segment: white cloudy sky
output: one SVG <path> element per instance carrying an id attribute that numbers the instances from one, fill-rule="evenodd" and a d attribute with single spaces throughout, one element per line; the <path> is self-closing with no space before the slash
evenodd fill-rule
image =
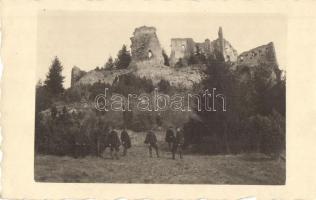
<path id="1" fill-rule="evenodd" d="M 170 51 L 170 39 L 174 37 L 192 37 L 196 42 L 203 41 L 207 38 L 212 40 L 217 38 L 218 27 L 222 25 L 224 36 L 233 46 L 240 53 L 272 41 L 275 45 L 278 61 L 281 69 L 285 69 L 286 65 L 286 18 L 278 15 L 214 15 L 206 13 L 143 13 L 121 12 L 95 12 L 75 11 L 71 12 L 55 11 L 46 11 L 40 13 L 38 17 L 38 56 L 37 79 L 44 79 L 52 60 L 55 56 L 59 57 L 64 67 L 63 75 L 66 77 L 65 82 L 65 87 L 69 87 L 70 81 L 71 68 L 75 65 L 84 70 L 89 70 L 93 69 L 97 66 L 102 66 L 110 55 L 115 57 L 122 44 L 130 45 L 130 39 L 135 28 L 143 25 L 156 27 L 158 37 L 163 48 L 169 53 Z"/>

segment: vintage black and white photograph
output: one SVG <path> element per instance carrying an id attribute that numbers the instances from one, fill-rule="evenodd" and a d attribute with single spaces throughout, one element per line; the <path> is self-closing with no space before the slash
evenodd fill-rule
<path id="1" fill-rule="evenodd" d="M 286 38 L 286 18 L 281 15 L 246 14 L 212 15 L 207 13 L 155 12 L 59 11 L 55 10 L 40 10 L 37 16 L 37 55 L 35 113 L 34 180 L 38 182 L 61 183 L 135 183 L 162 184 L 207 184 L 252 185 L 284 185 L 286 180 Z"/>

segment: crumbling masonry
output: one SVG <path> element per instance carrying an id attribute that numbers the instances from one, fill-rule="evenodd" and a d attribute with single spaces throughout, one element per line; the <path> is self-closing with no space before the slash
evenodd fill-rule
<path id="1" fill-rule="evenodd" d="M 237 52 L 228 41 L 224 39 L 223 34 L 222 28 L 220 26 L 218 33 L 218 38 L 211 42 L 208 38 L 203 42 L 199 43 L 195 42 L 192 38 L 171 38 L 171 48 L 170 63 L 173 67 L 180 59 L 187 60 L 193 55 L 197 52 L 197 49 L 206 56 L 215 55 L 215 53 L 221 53 L 226 61 L 236 62 L 238 56 Z M 142 26 L 143 27 L 136 28 L 133 35 L 131 39 L 132 44 L 131 45 L 132 58 L 134 62 L 143 61 L 149 61 L 156 64 L 163 64 L 164 60 L 163 61 L 162 50 L 158 38 L 156 34 L 156 28 L 152 27 Z"/>

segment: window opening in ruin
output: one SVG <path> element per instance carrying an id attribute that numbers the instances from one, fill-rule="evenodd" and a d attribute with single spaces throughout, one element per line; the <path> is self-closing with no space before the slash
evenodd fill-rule
<path id="1" fill-rule="evenodd" d="M 185 50 L 185 45 L 183 43 L 181 47 L 182 47 L 182 50 Z"/>
<path id="2" fill-rule="evenodd" d="M 148 53 L 148 57 L 149 59 L 152 58 L 153 55 L 151 50 L 149 50 Z"/>

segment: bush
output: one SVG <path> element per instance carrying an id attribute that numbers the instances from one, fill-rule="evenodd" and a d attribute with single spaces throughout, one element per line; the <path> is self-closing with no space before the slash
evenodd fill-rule
<path id="1" fill-rule="evenodd" d="M 246 138 L 244 138 L 245 143 L 244 145 L 248 147 L 247 150 L 253 152 L 259 152 L 269 154 L 274 154 L 278 155 L 281 151 L 285 150 L 285 120 L 283 116 L 274 110 L 271 115 L 267 116 L 256 115 L 249 118 L 248 124 L 246 128 Z"/>
<path id="2" fill-rule="evenodd" d="M 152 80 L 150 79 L 142 78 L 134 76 L 136 75 L 131 74 L 127 74 L 120 77 L 118 83 L 112 86 L 112 90 L 114 93 L 123 94 L 126 98 L 128 94 L 136 94 L 138 95 L 142 93 L 150 93 L 154 90 L 154 86 Z"/>
<path id="3" fill-rule="evenodd" d="M 161 79 L 159 83 L 157 85 L 160 92 L 168 93 L 168 92 L 171 87 L 170 83 L 169 82 L 169 81 L 162 79 Z"/>
<path id="4" fill-rule="evenodd" d="M 185 66 L 186 64 L 184 60 L 185 59 L 180 58 L 175 64 L 175 67 L 180 68 Z"/>
<path id="5" fill-rule="evenodd" d="M 227 153 L 258 152 L 277 155 L 281 152 L 285 150 L 285 81 L 279 81 L 273 86 L 270 80 L 272 69 L 265 65 L 257 67 L 253 77 L 245 82 L 238 81 L 238 74 L 231 71 L 228 63 L 218 59 L 211 58 L 207 60 L 207 71 L 208 77 L 202 81 L 201 85 L 205 89 L 215 88 L 226 96 L 227 111 L 223 112 L 219 111 L 215 112 L 210 112 L 203 110 L 205 103 L 202 98 L 202 111 L 196 111 L 195 113 L 198 117 L 187 122 L 184 127 L 188 143 L 197 147 L 196 150 L 200 152 L 215 153 Z M 215 102 L 215 107 L 220 108 L 218 102 Z"/>
<path id="6" fill-rule="evenodd" d="M 139 112 L 134 119 L 132 124 L 131 127 L 132 130 L 137 132 L 141 131 L 145 131 L 150 129 L 152 128 L 154 123 L 155 123 L 152 115 L 151 112 Z"/>
<path id="7" fill-rule="evenodd" d="M 97 116 L 95 112 L 86 112 L 83 116 L 79 113 L 74 115 L 70 115 L 66 112 L 62 112 L 57 114 L 55 118 L 51 116 L 44 116 L 40 114 L 36 118 L 35 141 L 35 149 L 37 153 L 59 155 L 67 155 L 76 157 L 80 157 L 90 155 L 98 156 L 106 148 L 107 144 L 106 136 L 109 123 L 105 120 L 105 116 Z"/>

